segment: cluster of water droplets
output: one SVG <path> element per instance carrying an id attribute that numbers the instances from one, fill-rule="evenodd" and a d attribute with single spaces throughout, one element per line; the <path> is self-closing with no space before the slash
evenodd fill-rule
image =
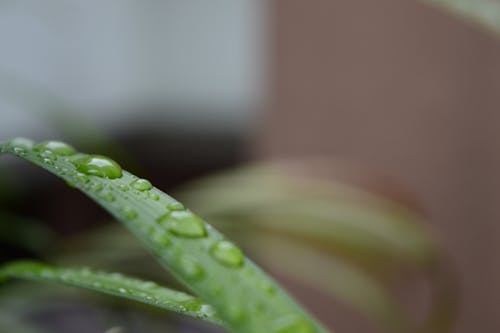
<path id="1" fill-rule="evenodd" d="M 26 155 L 28 151 L 32 150 L 36 152 L 38 158 L 45 164 L 53 166 L 58 158 L 63 158 L 66 162 L 70 161 L 76 171 L 72 173 L 74 179 L 95 192 L 102 199 L 108 202 L 112 202 L 116 200 L 113 187 L 107 188 L 100 183 L 91 181 L 91 176 L 113 180 L 122 178 L 123 173 L 119 164 L 106 156 L 77 154 L 74 148 L 60 141 L 46 141 L 35 145 L 33 141 L 26 139 L 15 139 L 10 142 L 10 147 L 15 154 L 22 156 Z M 180 203 L 169 198 L 169 202 L 164 207 L 167 211 L 157 218 L 155 224 L 146 224 L 146 230 L 155 245 L 161 248 L 169 247 L 172 242 L 171 237 L 180 238 L 189 240 L 204 239 L 208 236 L 207 227 L 203 220 L 188 210 Z M 234 244 L 224 239 L 215 240 L 209 248 L 209 255 L 221 265 L 229 269 L 237 269 L 244 266 L 244 256 L 241 250 Z M 141 297 L 150 303 L 168 302 L 168 298 L 161 299 L 158 293 L 158 285 L 145 281 L 140 288 L 129 283 L 130 281 L 119 274 L 115 274 L 110 277 L 120 287 L 116 290 L 121 294 L 137 297 Z M 276 324 L 273 333 L 311 333 L 315 332 L 309 321 L 299 317 L 284 317 L 276 320 Z M 203 279 L 206 275 L 204 269 L 198 260 L 181 252 L 176 256 L 177 264 L 184 276 L 193 281 Z M 132 191 L 137 195 L 159 202 L 161 197 L 148 180 L 139 178 L 131 181 L 128 185 L 121 183 L 115 187 L 125 193 Z M 199 316 L 209 315 L 213 313 L 212 308 L 190 298 L 181 306 L 177 305 L 179 311 L 199 311 L 204 307 L 206 313 Z M 241 321 L 245 319 L 246 312 L 239 306 L 229 304 L 227 315 L 235 321 Z M 126 205 L 119 208 L 122 216 L 128 220 L 138 219 L 137 211 Z M 64 281 L 74 280 L 86 275 L 85 270 L 77 273 L 69 272 L 58 277 Z M 270 296 L 275 294 L 274 285 L 263 281 L 260 289 Z M 105 281 L 94 277 L 93 288 L 105 288 Z M 46 269 L 44 275 L 54 275 L 52 270 Z M 69 170 L 58 169 L 58 173 L 63 174 L 70 172 Z M 265 312 L 265 305 L 261 304 L 261 312 Z M 157 292 L 152 294 L 147 292 L 148 290 Z"/>

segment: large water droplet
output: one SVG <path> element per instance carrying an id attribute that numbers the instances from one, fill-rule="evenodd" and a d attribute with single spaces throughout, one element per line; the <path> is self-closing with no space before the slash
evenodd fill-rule
<path id="1" fill-rule="evenodd" d="M 69 145 L 63 142 L 57 141 L 45 141 L 36 145 L 34 148 L 37 151 L 51 151 L 56 154 L 58 155 L 65 156 L 70 156 L 75 154 L 75 149 Z"/>
<path id="2" fill-rule="evenodd" d="M 146 191 L 152 189 L 152 185 L 148 180 L 144 179 L 136 179 L 138 180 L 134 180 L 131 184 L 132 187 L 140 191 Z"/>
<path id="3" fill-rule="evenodd" d="M 188 211 L 174 211 L 164 215 L 158 219 L 158 222 L 165 225 L 172 234 L 182 237 L 196 238 L 206 236 L 206 232 L 205 227 L 203 222 L 200 218 Z"/>
<path id="4" fill-rule="evenodd" d="M 96 176 L 104 178 L 114 179 L 122 177 L 122 169 L 116 162 L 109 158 L 104 156 L 94 155 L 90 155 L 81 158 L 73 162 L 78 171 L 85 174 L 90 175 Z"/>
<path id="5" fill-rule="evenodd" d="M 239 248 L 231 242 L 223 240 L 218 242 L 212 247 L 211 252 L 212 256 L 219 262 L 224 265 L 231 267 L 239 267 L 243 265 L 244 258 L 243 254 Z"/>

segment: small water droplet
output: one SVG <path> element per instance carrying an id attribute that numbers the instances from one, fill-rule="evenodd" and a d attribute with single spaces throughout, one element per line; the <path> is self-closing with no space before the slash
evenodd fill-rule
<path id="1" fill-rule="evenodd" d="M 153 200 L 156 201 L 160 200 L 159 199 L 159 195 L 155 193 L 150 193 L 149 197 Z"/>
<path id="2" fill-rule="evenodd" d="M 14 147 L 13 150 L 14 153 L 18 155 L 22 156 L 26 155 L 26 150 L 24 148 L 20 147 Z"/>
<path id="3" fill-rule="evenodd" d="M 182 271 L 188 278 L 193 279 L 199 279 L 203 277 L 204 275 L 204 271 L 200 264 L 198 263 L 193 259 L 182 257 L 180 260 L 179 264 Z"/>
<path id="4" fill-rule="evenodd" d="M 182 203 L 178 202 L 173 202 L 167 205 L 167 209 L 171 211 L 180 211 L 185 209 L 184 205 Z"/>
<path id="5" fill-rule="evenodd" d="M 182 302 L 182 304 L 185 307 L 186 311 L 190 311 L 194 312 L 202 310 L 201 309 L 202 305 L 200 301 L 195 299 L 194 299 Z"/>
<path id="6" fill-rule="evenodd" d="M 122 177 L 122 169 L 116 162 L 109 158 L 104 156 L 94 155 L 90 155 L 81 158 L 73 162 L 77 170 L 83 174 L 97 176 L 103 178 L 115 179 Z"/>
<path id="7" fill-rule="evenodd" d="M 104 191 L 100 193 L 100 197 L 109 202 L 111 202 L 115 201 L 115 197 L 111 192 L 107 191 Z"/>
<path id="8" fill-rule="evenodd" d="M 37 151 L 51 151 L 56 154 L 58 155 L 65 156 L 70 156 L 75 154 L 75 149 L 69 145 L 63 142 L 57 141 L 45 141 L 36 145 L 34 148 Z"/>
<path id="9" fill-rule="evenodd" d="M 52 160 L 54 161 L 57 160 L 57 157 L 55 153 L 49 150 L 48 150 L 41 153 L 40 152 L 40 157 Z"/>
<path id="10" fill-rule="evenodd" d="M 239 267 L 243 265 L 244 258 L 243 254 L 239 248 L 231 242 L 223 240 L 218 242 L 213 246 L 211 250 L 211 254 L 217 261 L 226 266 L 233 267 Z"/>
<path id="11" fill-rule="evenodd" d="M 273 285 L 271 281 L 264 280 L 258 279 L 257 284 L 257 285 L 259 288 L 270 296 L 275 295 L 277 290 L 275 286 Z"/>
<path id="12" fill-rule="evenodd" d="M 129 219 L 133 219 L 137 218 L 138 215 L 136 211 L 130 207 L 124 207 L 123 209 L 123 213 L 126 218 Z"/>
<path id="13" fill-rule="evenodd" d="M 130 189 L 127 185 L 122 184 L 121 183 L 118 187 L 121 191 L 126 192 Z"/>
<path id="14" fill-rule="evenodd" d="M 150 236 L 153 242 L 163 247 L 169 246 L 171 242 L 170 238 L 163 234 L 164 233 L 156 230 L 155 230 L 150 233 Z"/>
<path id="15" fill-rule="evenodd" d="M 132 187 L 140 191 L 146 191 L 152 189 L 152 185 L 148 180 L 144 179 L 135 179 L 131 184 Z"/>
<path id="16" fill-rule="evenodd" d="M 142 289 L 153 289 L 158 287 L 158 286 L 155 282 L 149 281 L 143 281 L 140 286 L 141 286 Z"/>
<path id="17" fill-rule="evenodd" d="M 45 164 L 50 165 L 54 165 L 54 161 L 48 158 L 45 158 L 41 161 Z"/>
<path id="18" fill-rule="evenodd" d="M 200 218 L 188 211 L 174 211 L 161 216 L 158 220 L 158 222 L 166 226 L 171 233 L 177 236 L 184 237 L 193 238 L 197 238 L 206 236 L 206 232 L 205 228 L 204 223 Z"/>
<path id="19" fill-rule="evenodd" d="M 90 179 L 88 177 L 81 173 L 77 173 L 75 176 L 76 180 L 77 180 L 85 184 L 89 183 Z"/>
<path id="20" fill-rule="evenodd" d="M 99 192 L 103 190 L 103 185 L 99 183 L 94 183 L 91 188 L 96 192 Z"/>
<path id="21" fill-rule="evenodd" d="M 118 291 L 122 294 L 126 294 L 129 292 L 124 288 L 119 288 L 119 290 Z"/>

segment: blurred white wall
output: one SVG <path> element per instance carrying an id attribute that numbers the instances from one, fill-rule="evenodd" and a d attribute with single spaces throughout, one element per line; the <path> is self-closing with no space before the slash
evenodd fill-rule
<path id="1" fill-rule="evenodd" d="M 19 78 L 42 86 L 54 95 L 65 98 L 93 119 L 111 125 L 116 125 L 116 117 L 120 115 L 120 123 L 126 122 L 126 114 L 138 106 L 164 106 L 172 108 L 204 110 L 208 118 L 219 112 L 252 112 L 262 99 L 265 83 L 263 74 L 264 1 L 248 0 L 147 0 L 116 0 L 100 1 L 78 0 L 26 1 L 2 1 L 0 5 L 0 140 L 13 135 L 39 134 L 48 131 L 40 120 L 42 108 L 37 108 L 36 101 L 19 103 L 11 96 L 12 78 Z"/>

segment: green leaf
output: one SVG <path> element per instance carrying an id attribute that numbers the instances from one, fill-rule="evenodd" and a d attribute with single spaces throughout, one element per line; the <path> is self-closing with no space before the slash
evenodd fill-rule
<path id="1" fill-rule="evenodd" d="M 26 139 L 15 139 L 0 146 L 1 151 L 19 156 L 59 176 L 69 184 L 81 190 L 98 203 L 137 236 L 163 265 L 170 270 L 173 275 L 203 300 L 213 306 L 221 318 L 233 332 L 248 333 L 285 333 L 290 332 L 313 333 L 328 332 L 325 328 L 314 319 L 279 286 L 249 259 L 243 256 L 237 247 L 226 240 L 224 236 L 174 199 L 135 176 L 121 169 L 116 163 L 101 156 L 78 154 L 71 148 L 57 142 L 49 142 L 37 145 Z"/>
<path id="2" fill-rule="evenodd" d="M 500 33 L 500 2 L 497 0 L 424 0 L 424 1 L 451 11 L 466 19 L 473 21 L 497 33 Z"/>
<path id="3" fill-rule="evenodd" d="M 10 278 L 15 278 L 31 280 L 53 282 L 91 290 L 136 301 L 190 316 L 196 318 L 206 320 L 221 325 L 222 321 L 217 316 L 211 306 L 190 295 L 160 286 L 153 282 L 127 277 L 118 273 L 95 272 L 87 268 L 74 269 L 64 268 L 57 268 L 46 264 L 35 262 L 22 261 L 7 264 L 0 267 L 0 280 Z"/>

